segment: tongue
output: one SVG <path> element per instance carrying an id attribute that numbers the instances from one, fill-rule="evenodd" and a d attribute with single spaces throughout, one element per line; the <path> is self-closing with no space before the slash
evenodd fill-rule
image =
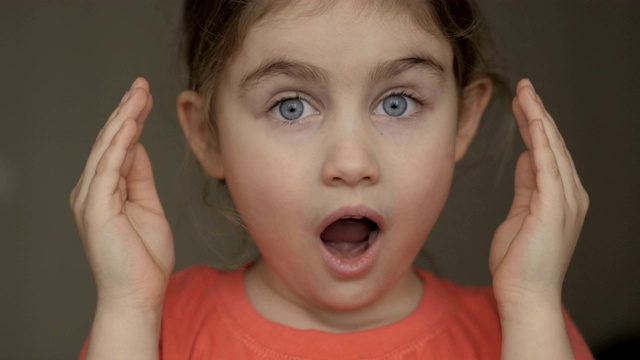
<path id="1" fill-rule="evenodd" d="M 373 229 L 371 222 L 365 219 L 340 219 L 329 226 L 321 233 L 321 238 L 329 250 L 335 255 L 347 258 L 353 258 L 359 256 L 367 250 L 369 234 Z"/>
<path id="2" fill-rule="evenodd" d="M 365 219 L 341 219 L 336 221 L 327 227 L 321 234 L 321 239 L 326 242 L 352 242 L 367 241 L 369 234 L 373 229 L 369 221 Z"/>

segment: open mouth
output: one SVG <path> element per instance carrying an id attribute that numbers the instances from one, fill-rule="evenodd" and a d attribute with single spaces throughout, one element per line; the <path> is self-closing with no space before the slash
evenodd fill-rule
<path id="1" fill-rule="evenodd" d="M 345 259 L 353 259 L 365 253 L 375 241 L 380 227 L 373 221 L 365 217 L 344 217 L 335 221 L 326 227 L 322 232 L 320 236 L 323 243 L 330 253 L 338 257 Z"/>

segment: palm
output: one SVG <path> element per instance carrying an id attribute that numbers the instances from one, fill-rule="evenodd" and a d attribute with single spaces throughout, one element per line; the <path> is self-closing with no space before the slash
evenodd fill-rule
<path id="1" fill-rule="evenodd" d="M 493 239 L 490 254 L 490 267 L 494 277 L 494 286 L 498 288 L 522 286 L 514 283 L 520 279 L 525 280 L 527 270 L 525 260 L 525 256 L 531 256 L 533 252 L 546 251 L 541 242 L 536 242 L 532 240 L 541 225 L 540 217 L 542 217 L 539 196 L 535 182 L 535 174 L 531 165 L 530 153 L 526 152 L 521 155 L 516 168 L 514 201 L 505 221 L 498 228 Z"/>
<path id="2" fill-rule="evenodd" d="M 154 188 L 149 160 L 141 145 L 138 146 L 127 178 L 122 177 L 118 191 L 114 194 L 112 212 L 115 216 L 105 224 L 103 233 L 111 238 L 96 243 L 103 245 L 101 249 L 95 249 L 95 252 L 124 250 L 126 265 L 108 263 L 103 266 L 112 268 L 106 269 L 122 281 L 109 289 L 115 291 L 107 296 L 120 296 L 119 291 L 125 294 L 137 291 L 140 297 L 152 299 L 163 295 L 167 280 L 173 266 L 173 241 L 170 227 Z"/>

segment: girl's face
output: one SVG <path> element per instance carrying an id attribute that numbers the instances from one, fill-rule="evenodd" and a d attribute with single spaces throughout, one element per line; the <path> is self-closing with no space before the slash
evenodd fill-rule
<path id="1" fill-rule="evenodd" d="M 476 117 L 459 125 L 459 94 L 453 72 L 453 53 L 443 36 L 425 31 L 400 12 L 383 13 L 340 1 L 319 14 L 302 16 L 294 9 L 288 9 L 252 27 L 238 53 L 229 62 L 223 73 L 216 100 L 219 143 L 215 176 L 226 179 L 232 199 L 263 256 L 253 268 L 273 292 L 285 299 L 308 308 L 339 311 L 363 309 L 379 301 L 391 303 L 397 298 L 416 293 L 416 278 L 411 270 L 412 262 L 438 217 L 448 195 L 456 159 L 462 155 L 475 130 Z"/>

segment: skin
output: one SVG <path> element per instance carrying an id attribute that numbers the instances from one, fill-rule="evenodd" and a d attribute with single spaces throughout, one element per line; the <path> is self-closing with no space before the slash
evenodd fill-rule
<path id="1" fill-rule="evenodd" d="M 204 104 L 198 94 L 185 90 L 178 98 L 178 116 L 194 153 L 210 176 L 226 180 L 235 203 L 263 256 L 247 273 L 246 287 L 250 302 L 263 316 L 293 327 L 345 332 L 381 326 L 407 316 L 420 300 L 423 286 L 411 270 L 411 262 L 438 217 L 450 187 L 454 164 L 464 156 L 492 91 L 489 80 L 480 80 L 457 90 L 452 70 L 452 50 L 444 39 L 387 14 L 360 16 L 350 4 L 341 2 L 328 12 L 303 19 L 287 18 L 275 24 L 267 22 L 254 29 L 223 74 L 217 112 L 219 136 L 213 143 L 207 130 Z M 98 302 L 88 354 L 89 359 L 118 355 L 156 358 L 163 296 L 174 260 L 172 235 L 156 192 L 149 158 L 138 140 L 153 102 L 147 81 L 138 78 L 98 135 L 80 180 L 71 193 L 71 206 L 97 284 Z M 515 177 L 515 195 L 511 211 L 497 230 L 492 243 L 490 266 L 503 327 L 503 358 L 573 358 L 562 317 L 561 286 L 586 213 L 588 199 L 556 125 L 528 80 L 521 80 L 512 107 L 527 149 L 518 160 Z M 381 214 L 385 222 L 380 254 L 367 275 L 346 279 L 338 278 L 329 271 L 317 251 L 317 226 L 341 205 L 366 205 Z M 298 60 L 315 65 L 326 73 L 327 84 L 278 75 L 243 90 L 240 84 L 244 75 L 274 53 L 282 54 L 284 48 Z M 441 73 L 414 67 L 397 76 L 369 84 L 368 73 L 382 61 L 405 57 L 418 52 L 444 65 Z M 305 95 L 314 110 L 297 125 L 283 125 L 266 104 L 293 90 Z M 406 119 L 391 119 L 377 111 L 379 102 L 393 89 L 406 89 L 429 101 Z M 367 48 L 349 46 L 355 42 Z"/>

